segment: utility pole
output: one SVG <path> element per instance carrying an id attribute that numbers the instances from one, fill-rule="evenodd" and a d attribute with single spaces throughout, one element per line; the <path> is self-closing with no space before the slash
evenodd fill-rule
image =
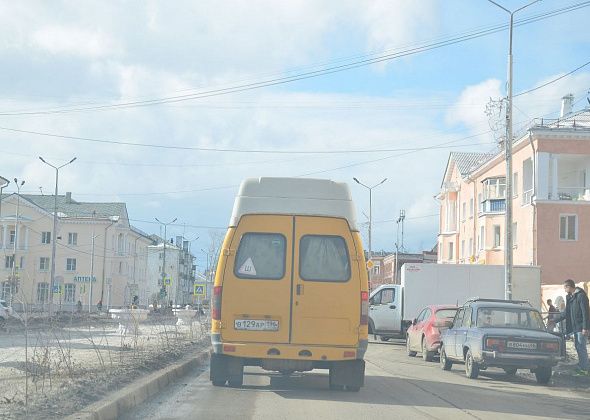
<path id="1" fill-rule="evenodd" d="M 94 265 L 95 245 L 95 241 L 96 237 L 95 232 L 95 219 L 96 211 L 93 211 L 92 218 L 93 229 L 92 232 L 92 239 L 91 262 L 91 269 L 90 278 L 89 291 L 88 308 L 88 312 L 91 313 L 93 289 L 94 273 Z"/>
<path id="2" fill-rule="evenodd" d="M 399 244 L 400 227 L 400 223 L 401 225 L 402 238 L 401 243 L 401 250 L 404 251 L 403 238 L 403 226 L 405 218 L 405 210 L 402 209 L 398 218 L 396 222 L 397 228 L 396 242 L 395 247 L 396 247 L 395 262 L 395 279 L 397 284 L 398 278 L 398 271 L 400 243 Z"/>
<path id="3" fill-rule="evenodd" d="M 60 169 L 74 162 L 77 158 L 75 157 L 68 162 L 58 167 L 53 165 L 45 160 L 40 156 L 39 157 L 40 160 L 47 165 L 55 169 L 55 183 L 54 206 L 53 218 L 52 241 L 51 271 L 51 283 L 49 293 L 49 317 L 53 316 L 53 289 L 55 282 L 55 270 L 56 248 L 56 244 L 57 236 L 56 238 L 57 218 L 57 205 L 58 189 L 59 169 Z"/>
<path id="4" fill-rule="evenodd" d="M 19 222 L 20 196 L 20 189 L 25 183 L 24 179 L 19 184 L 17 178 L 13 178 L 17 189 L 17 201 L 16 212 L 15 229 L 15 233 L 13 247 L 12 270 L 12 277 L 10 285 L 10 305 L 12 306 L 14 296 L 17 282 L 17 257 L 18 231 Z"/>
<path id="5" fill-rule="evenodd" d="M 513 11 L 509 10 L 493 0 L 487 0 L 510 15 L 509 32 L 509 41 L 507 85 L 506 135 L 505 144 L 506 182 L 505 242 L 504 240 L 505 254 L 505 299 L 509 300 L 512 299 L 512 279 L 513 257 L 512 220 L 513 204 L 513 190 L 512 153 L 513 131 L 513 120 L 512 116 L 513 110 L 513 31 L 514 15 L 518 12 L 540 1 L 541 0 L 535 0 Z"/>
<path id="6" fill-rule="evenodd" d="M 9 185 L 10 181 L 7 179 L 1 176 L 0 177 L 0 221 L 2 217 L 1 207 L 2 209 L 2 192 L 5 187 Z"/>
<path id="7" fill-rule="evenodd" d="M 372 258 L 372 190 L 385 182 L 388 178 L 385 178 L 380 182 L 372 186 L 368 186 L 359 181 L 356 177 L 353 177 L 353 180 L 360 185 L 368 189 L 369 191 L 369 217 L 368 240 L 368 247 L 369 245 L 368 259 L 371 260 Z M 369 270 L 369 287 L 371 287 L 371 271 L 373 270 Z"/>
<path id="8" fill-rule="evenodd" d="M 162 281 L 161 286 L 165 289 L 166 267 L 166 249 L 168 245 L 167 234 L 167 226 L 174 223 L 177 219 L 178 218 L 175 218 L 171 221 L 167 223 L 162 222 L 157 218 L 154 219 L 159 223 L 164 226 L 164 239 L 163 246 L 164 244 L 163 255 L 163 262 L 161 275 Z"/>
<path id="9" fill-rule="evenodd" d="M 110 219 L 111 223 L 105 227 L 104 233 L 104 237 L 103 258 L 102 265 L 101 288 L 101 295 L 100 299 L 101 307 L 103 306 L 104 290 L 105 279 L 106 269 L 106 261 L 107 239 L 107 230 L 116 223 L 118 222 L 120 216 L 111 216 Z M 109 308 L 107 303 L 107 313 Z M 110 293 L 109 296 L 110 299 Z M 110 301 L 107 302 L 110 303 Z"/>

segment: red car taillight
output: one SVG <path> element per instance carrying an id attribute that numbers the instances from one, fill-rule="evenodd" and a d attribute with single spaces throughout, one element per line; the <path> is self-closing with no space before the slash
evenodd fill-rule
<path id="1" fill-rule="evenodd" d="M 501 351 L 501 352 L 505 351 L 506 346 L 506 342 L 504 339 L 496 338 L 487 338 L 486 341 L 486 348 L 492 350 Z"/>
<path id="2" fill-rule="evenodd" d="M 221 320 L 221 304 L 222 290 L 222 286 L 216 286 L 213 288 L 212 307 L 212 319 L 215 320 Z"/>
<path id="3" fill-rule="evenodd" d="M 557 342 L 543 342 L 542 344 L 542 348 L 544 351 L 553 352 L 559 352 L 559 343 Z"/>
<path id="4" fill-rule="evenodd" d="M 360 321 L 360 325 L 368 325 L 368 317 L 369 303 L 368 301 L 369 297 L 369 293 L 365 291 L 361 291 L 361 308 Z"/>

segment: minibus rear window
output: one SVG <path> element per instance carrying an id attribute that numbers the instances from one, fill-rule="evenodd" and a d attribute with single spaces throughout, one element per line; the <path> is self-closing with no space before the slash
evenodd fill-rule
<path id="1" fill-rule="evenodd" d="M 300 277 L 306 281 L 347 282 L 351 275 L 350 260 L 345 240 L 339 236 L 309 235 L 304 235 L 300 241 L 299 252 L 300 258 L 299 265 Z"/>
<path id="2" fill-rule="evenodd" d="M 234 272 L 237 278 L 246 279 L 257 279 L 278 280 L 283 278 L 285 274 L 286 239 L 283 235 L 276 233 L 246 233 L 241 238 L 235 261 Z"/>

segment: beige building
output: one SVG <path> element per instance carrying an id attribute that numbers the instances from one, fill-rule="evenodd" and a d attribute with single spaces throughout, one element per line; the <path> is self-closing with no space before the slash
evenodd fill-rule
<path id="1" fill-rule="evenodd" d="M 590 109 L 571 113 L 573 97 L 569 95 L 564 98 L 561 118 L 556 120 L 538 119 L 522 137 L 513 142 L 513 197 L 506 197 L 506 170 L 503 150 L 491 154 L 477 153 L 450 153 L 439 195 L 440 213 L 438 244 L 438 262 L 457 264 L 504 264 L 505 211 L 507 198 L 513 202 L 513 245 L 514 265 L 540 265 L 542 284 L 561 284 L 564 279 L 571 278 L 578 282 L 589 280 L 590 264 L 587 253 L 590 248 Z"/>
<path id="2" fill-rule="evenodd" d="M 147 247 L 153 242 L 146 234 L 130 226 L 125 203 L 88 203 L 73 200 L 70 192 L 57 198 L 57 233 L 55 239 L 52 234 L 53 222 L 54 196 L 43 195 L 5 194 L 1 197 L 0 220 L 0 298 L 11 301 L 17 309 L 25 305 L 37 310 L 46 310 L 51 296 L 51 266 L 52 244 L 56 240 L 55 279 L 53 302 L 56 308 L 64 310 L 73 310 L 79 299 L 85 310 L 95 309 L 98 302 L 102 300 L 103 308 L 118 307 L 128 304 L 134 295 L 144 296 L 147 273 Z M 16 253 L 16 267 L 13 267 L 14 255 Z"/>

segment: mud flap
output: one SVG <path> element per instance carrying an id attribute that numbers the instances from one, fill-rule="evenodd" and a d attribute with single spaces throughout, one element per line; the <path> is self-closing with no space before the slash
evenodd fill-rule
<path id="1" fill-rule="evenodd" d="M 215 353 L 211 353 L 210 364 L 210 379 L 213 384 L 217 386 L 223 386 L 228 379 L 229 375 L 228 368 L 227 357 L 223 355 Z"/>
<path id="2" fill-rule="evenodd" d="M 330 386 L 334 388 L 339 387 L 345 387 L 349 389 L 358 389 L 364 385 L 365 368 L 365 364 L 364 360 L 350 360 L 352 361 L 333 362 L 332 366 L 330 369 Z"/>

